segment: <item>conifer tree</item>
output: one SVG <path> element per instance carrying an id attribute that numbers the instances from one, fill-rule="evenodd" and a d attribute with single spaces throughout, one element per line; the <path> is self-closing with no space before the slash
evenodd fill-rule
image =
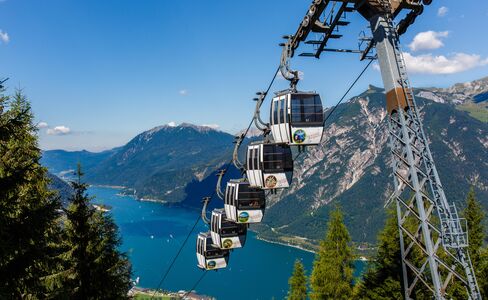
<path id="1" fill-rule="evenodd" d="M 353 281 L 353 255 L 349 244 L 351 240 L 349 233 L 343 222 L 343 214 L 338 206 L 330 214 L 330 218 L 328 224 L 325 239 L 320 242 L 320 249 L 315 259 L 313 269 L 311 276 L 311 286 L 312 288 L 311 299 L 350 299 L 352 295 Z"/>
<path id="2" fill-rule="evenodd" d="M 367 270 L 363 276 L 362 282 L 358 286 L 356 298 L 361 299 L 401 299 L 403 295 L 401 280 L 402 269 L 401 256 L 401 252 L 399 242 L 399 234 L 396 215 L 394 210 L 389 210 L 385 226 L 378 236 L 378 251 L 373 260 L 369 261 Z"/>
<path id="3" fill-rule="evenodd" d="M 480 259 L 480 253 L 481 253 L 485 235 L 483 224 L 483 220 L 485 216 L 483 209 L 481 205 L 475 196 L 474 188 L 472 186 L 468 193 L 466 200 L 466 207 L 463 214 L 467 221 L 469 238 L 469 245 L 468 249 L 472 262 L 475 266 L 479 263 Z"/>
<path id="4" fill-rule="evenodd" d="M 483 297 L 488 297 L 488 248 L 483 248 L 483 244 L 485 237 L 485 229 L 483 225 L 485 214 L 481 205 L 477 199 L 473 187 L 471 187 L 466 198 L 466 207 L 463 214 L 467 221 L 469 240 L 469 245 L 468 249 L 471 260 L 476 273 L 478 284 Z"/>
<path id="5" fill-rule="evenodd" d="M 292 275 L 289 280 L 289 290 L 287 298 L 289 300 L 307 300 L 307 279 L 305 273 L 304 267 L 300 260 L 296 259 L 294 266 L 294 269 Z"/>
<path id="6" fill-rule="evenodd" d="M 0 95 L 0 283 L 0 299 L 36 298 L 49 298 L 49 292 L 46 288 L 45 279 L 53 272 L 51 267 L 55 251 L 59 231 L 58 220 L 59 201 L 48 188 L 47 170 L 40 165 L 41 152 L 37 144 L 36 128 L 33 122 L 33 117 L 30 104 L 20 90 L 12 98 Z"/>
<path id="7" fill-rule="evenodd" d="M 118 236 L 118 229 L 110 217 L 101 212 L 95 210 L 90 204 L 91 198 L 86 194 L 87 185 L 81 181 L 82 176 L 81 167 L 78 165 L 77 180 L 71 182 L 74 192 L 67 211 L 67 218 L 65 226 L 66 266 L 64 287 L 70 299 L 122 299 L 127 298 L 127 293 L 130 288 L 130 279 L 131 269 L 127 257 L 117 249 L 121 242 Z"/>

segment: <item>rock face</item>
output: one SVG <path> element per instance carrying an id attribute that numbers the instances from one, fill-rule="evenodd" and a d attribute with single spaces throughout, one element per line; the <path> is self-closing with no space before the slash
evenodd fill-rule
<path id="1" fill-rule="evenodd" d="M 328 121 L 322 144 L 299 156 L 295 163 L 294 181 L 291 188 L 280 192 L 270 200 L 270 206 L 265 215 L 265 223 L 268 227 L 259 227 L 262 234 L 269 237 L 283 235 L 313 239 L 322 238 L 329 209 L 336 203 L 341 205 L 345 213 L 345 219 L 355 242 L 374 242 L 378 231 L 382 226 L 384 218 L 384 204 L 392 192 L 391 159 L 388 146 L 387 119 L 384 102 L 385 96 L 382 89 L 370 86 L 367 91 L 339 107 Z M 417 91 L 417 100 L 436 164 L 449 201 L 454 202 L 461 206 L 469 186 L 474 185 L 481 199 L 488 208 L 488 124 L 470 117 L 467 113 L 456 109 L 457 102 L 467 103 L 473 101 L 473 97 L 488 90 L 487 79 L 468 84 L 458 85 L 448 89 L 422 89 Z"/>
<path id="2" fill-rule="evenodd" d="M 429 89 L 436 97 L 443 98 L 446 102 L 457 105 L 464 104 L 472 102 L 477 103 L 488 100 L 488 77 L 486 77 L 481 79 L 470 82 L 456 84 L 451 87 L 447 88 L 433 88 Z"/>

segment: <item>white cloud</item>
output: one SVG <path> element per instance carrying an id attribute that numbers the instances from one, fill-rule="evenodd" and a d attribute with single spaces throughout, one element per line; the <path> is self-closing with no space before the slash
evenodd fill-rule
<path id="1" fill-rule="evenodd" d="M 44 122 L 40 122 L 37 124 L 37 128 L 41 129 L 46 128 L 48 127 L 48 123 Z"/>
<path id="2" fill-rule="evenodd" d="M 447 7 L 443 6 L 439 8 L 437 14 L 439 17 L 443 17 L 448 13 L 449 9 Z"/>
<path id="3" fill-rule="evenodd" d="M 377 71 L 380 71 L 380 67 L 378 63 L 374 63 L 373 65 L 373 69 Z"/>
<path id="4" fill-rule="evenodd" d="M 183 89 L 179 91 L 179 93 L 181 96 L 185 96 L 188 95 L 188 91 L 185 89 Z"/>
<path id="5" fill-rule="evenodd" d="M 413 40 L 408 46 L 412 51 L 427 50 L 437 49 L 443 47 L 444 45 L 440 38 L 447 38 L 450 32 L 446 31 L 438 32 L 432 31 L 427 31 L 425 32 L 421 32 L 416 35 Z"/>
<path id="6" fill-rule="evenodd" d="M 70 128 L 63 125 L 60 126 L 55 126 L 57 127 L 47 129 L 46 133 L 49 135 L 66 135 L 72 132 Z"/>
<path id="7" fill-rule="evenodd" d="M 430 54 L 414 56 L 405 51 L 404 56 L 406 63 L 409 72 L 413 73 L 436 74 L 452 74 L 461 72 L 481 66 L 488 65 L 488 58 L 483 59 L 480 55 L 461 53 L 457 53 L 447 56 L 441 55 L 435 56 Z"/>
<path id="8" fill-rule="evenodd" d="M 4 31 L 0 29 L 0 41 L 2 41 L 4 43 L 8 43 L 10 40 L 10 38 L 7 32 L 4 32 Z"/>
<path id="9" fill-rule="evenodd" d="M 208 127 L 212 129 L 215 129 L 216 130 L 220 128 L 220 125 L 216 124 L 203 124 L 202 126 L 204 127 Z"/>

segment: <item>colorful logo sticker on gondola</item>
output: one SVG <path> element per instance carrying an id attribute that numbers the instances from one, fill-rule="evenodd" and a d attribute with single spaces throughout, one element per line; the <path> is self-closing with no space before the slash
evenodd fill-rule
<path id="1" fill-rule="evenodd" d="M 212 269 L 216 267 L 216 262 L 214 261 L 208 261 L 207 263 L 207 267 L 208 269 Z"/>
<path id="2" fill-rule="evenodd" d="M 249 219 L 249 214 L 246 212 L 242 212 L 240 213 L 238 218 L 239 222 L 244 223 L 248 221 Z"/>
<path id="3" fill-rule="evenodd" d="M 230 239 L 225 239 L 222 244 L 223 246 L 223 248 L 227 249 L 232 247 L 233 245 L 233 241 Z"/>
<path id="4" fill-rule="evenodd" d="M 299 129 L 295 131 L 293 135 L 293 141 L 298 144 L 300 144 L 304 142 L 306 138 L 306 132 L 304 130 L 300 129 Z"/>
<path id="5" fill-rule="evenodd" d="M 269 175 L 271 176 L 266 177 L 265 182 L 265 186 L 268 188 L 274 188 L 277 184 L 277 178 L 273 175 Z"/>

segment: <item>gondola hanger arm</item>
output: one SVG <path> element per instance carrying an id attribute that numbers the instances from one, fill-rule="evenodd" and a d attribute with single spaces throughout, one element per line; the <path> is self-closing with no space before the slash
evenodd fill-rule
<path id="1" fill-rule="evenodd" d="M 209 224 L 210 224 L 210 220 L 208 219 L 206 214 L 208 203 L 210 202 L 211 198 L 212 197 L 204 197 L 202 200 L 203 205 L 201 215 L 201 217 L 204 223 Z"/>
<path id="2" fill-rule="evenodd" d="M 256 95 L 259 96 L 252 99 L 257 102 L 256 103 L 255 111 L 253 119 L 256 127 L 257 128 L 262 131 L 265 136 L 269 134 L 270 130 L 270 124 L 263 121 L 260 115 L 260 108 L 262 105 L 266 97 L 267 93 L 268 92 L 257 92 Z"/>
<path id="3" fill-rule="evenodd" d="M 215 191 L 218 197 L 222 200 L 224 200 L 224 194 L 221 189 L 221 187 L 222 179 L 226 172 L 226 169 L 223 169 L 218 172 L 220 173 L 217 173 L 218 178 Z"/>
<path id="4" fill-rule="evenodd" d="M 284 43 L 279 45 L 283 47 L 280 62 L 280 71 L 283 77 L 290 82 L 290 87 L 292 91 L 296 91 L 296 86 L 299 80 L 299 71 L 290 69 L 289 62 L 294 53 L 294 50 L 292 44 L 293 36 L 285 36 L 283 37 L 288 40 Z"/>

